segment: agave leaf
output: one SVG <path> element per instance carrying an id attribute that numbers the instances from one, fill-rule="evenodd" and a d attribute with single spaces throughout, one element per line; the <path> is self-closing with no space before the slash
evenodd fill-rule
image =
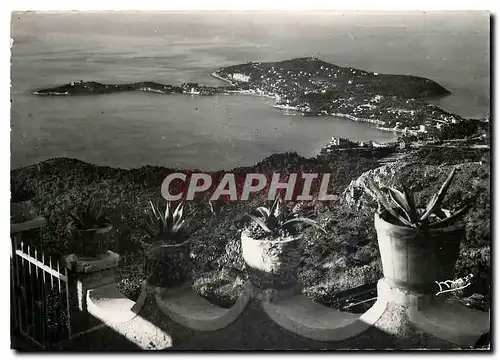
<path id="1" fill-rule="evenodd" d="M 178 219 L 182 219 L 183 212 L 184 208 L 184 203 L 182 202 L 180 202 L 177 206 L 175 210 L 173 215 L 174 221 L 174 222 L 178 220 Z"/>
<path id="2" fill-rule="evenodd" d="M 415 201 L 413 193 L 410 192 L 407 187 L 403 185 L 403 191 L 409 207 L 410 215 L 410 219 L 412 223 L 416 223 L 418 219 L 418 212 Z"/>
<path id="3" fill-rule="evenodd" d="M 264 218 L 268 218 L 270 215 L 270 210 L 268 208 L 261 206 L 263 207 L 259 207 L 255 210 L 257 211 L 261 214 L 262 214 Z"/>
<path id="4" fill-rule="evenodd" d="M 103 206 L 100 202 L 98 205 L 98 209 L 96 217 L 97 222 L 99 222 L 103 216 L 104 211 Z"/>
<path id="5" fill-rule="evenodd" d="M 151 200 L 149 200 L 150 205 L 152 209 L 153 213 L 157 219 L 158 218 L 161 216 L 159 216 L 159 212 L 157 210 L 155 206 Z"/>
<path id="6" fill-rule="evenodd" d="M 270 214 L 276 218 L 279 218 L 281 213 L 282 213 L 282 200 L 281 195 L 278 194 L 272 205 L 270 209 Z"/>
<path id="7" fill-rule="evenodd" d="M 268 227 L 272 232 L 276 232 L 278 229 L 280 225 L 280 219 L 279 219 L 272 214 L 267 218 L 263 219 Z"/>
<path id="8" fill-rule="evenodd" d="M 429 225 L 430 228 L 434 228 L 440 226 L 442 226 L 456 219 L 460 216 L 464 214 L 469 208 L 469 205 L 466 205 L 461 208 L 449 216 L 436 222 Z"/>
<path id="9" fill-rule="evenodd" d="M 437 194 L 434 194 L 430 201 L 428 203 L 425 210 L 423 215 L 420 217 L 420 221 L 422 221 L 426 220 L 429 215 L 435 210 L 437 202 L 438 199 Z"/>
<path id="10" fill-rule="evenodd" d="M 167 201 L 167 203 L 165 209 L 164 217 L 165 219 L 169 219 L 171 216 L 171 210 L 170 201 Z"/>
<path id="11" fill-rule="evenodd" d="M 391 198 L 399 207 L 403 211 L 407 218 L 411 223 L 415 223 L 416 222 L 412 219 L 410 207 L 407 200 L 405 195 L 397 189 L 388 187 L 388 191 Z"/>
<path id="12" fill-rule="evenodd" d="M 152 227 L 151 224 L 151 215 L 149 215 L 144 219 L 145 225 L 141 225 L 142 230 L 143 229 L 149 234 Z"/>
<path id="13" fill-rule="evenodd" d="M 281 225 L 284 226 L 296 222 L 300 222 L 305 223 L 309 225 L 313 226 L 319 229 L 325 233 L 326 235 L 326 230 L 314 220 L 303 217 L 298 217 L 286 221 Z"/>
<path id="14" fill-rule="evenodd" d="M 269 228 L 263 220 L 257 217 L 250 214 L 245 214 L 249 217 L 256 223 L 265 231 L 269 233 L 272 233 L 271 229 L 269 229 Z"/>
<path id="15" fill-rule="evenodd" d="M 403 224 L 407 226 L 414 227 L 415 225 L 410 222 L 402 216 L 396 212 L 388 202 L 383 194 L 376 184 L 370 179 L 368 179 L 367 183 L 370 189 L 374 192 L 377 197 L 378 200 L 383 207 L 389 212 L 391 216 L 398 220 Z"/>
<path id="16" fill-rule="evenodd" d="M 440 208 L 438 208 L 434 210 L 434 214 L 440 219 L 445 219 L 447 217 L 443 210 Z"/>
<path id="17" fill-rule="evenodd" d="M 456 166 L 455 166 L 450 173 L 440 189 L 438 193 L 438 202 L 439 206 L 440 206 L 445 197 L 448 190 L 455 175 L 457 168 Z"/>
<path id="18" fill-rule="evenodd" d="M 273 214 L 274 214 L 276 209 L 278 205 L 278 202 L 280 197 L 278 194 L 277 197 L 274 199 L 273 203 L 270 208 L 270 213 Z"/>
<path id="19" fill-rule="evenodd" d="M 178 223 L 174 224 L 173 229 L 172 227 L 172 232 L 175 233 L 179 232 L 183 226 L 186 221 L 186 219 L 183 220 Z"/>
<path id="20" fill-rule="evenodd" d="M 186 220 L 187 219 L 183 219 L 180 217 L 178 217 L 173 219 L 173 224 L 172 228 L 174 232 L 176 232 L 182 227 Z"/>
<path id="21" fill-rule="evenodd" d="M 199 209 L 190 209 L 192 210 L 188 212 L 188 213 L 183 217 L 187 219 L 197 216 L 200 212 L 201 214 L 201 210 Z"/>
<path id="22" fill-rule="evenodd" d="M 422 222 L 424 220 L 432 213 L 438 208 L 441 208 L 441 205 L 444 199 L 455 174 L 457 167 L 454 167 L 441 187 L 437 194 L 433 196 L 432 200 L 429 203 L 424 214 L 421 218 Z"/>
<path id="23" fill-rule="evenodd" d="M 152 215 L 148 215 L 146 218 L 146 226 L 143 226 L 143 228 L 150 236 L 154 236 L 156 235 L 158 231 L 158 226 L 156 217 L 154 220 Z"/>

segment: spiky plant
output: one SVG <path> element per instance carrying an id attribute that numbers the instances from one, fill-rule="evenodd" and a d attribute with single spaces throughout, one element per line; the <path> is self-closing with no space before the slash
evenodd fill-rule
<path id="1" fill-rule="evenodd" d="M 287 213 L 285 204 L 279 194 L 274 201 L 270 208 L 262 206 L 255 209 L 258 216 L 250 214 L 246 214 L 250 219 L 264 231 L 267 235 L 278 238 L 282 235 L 293 233 L 293 226 L 297 225 L 297 223 L 302 223 L 313 226 L 326 233 L 326 231 L 315 221 L 311 219 L 303 217 L 294 217 L 290 218 Z"/>
<path id="2" fill-rule="evenodd" d="M 184 203 L 181 202 L 174 208 L 170 201 L 167 202 L 164 210 L 162 210 L 158 204 L 156 206 L 150 199 L 149 203 L 151 208 L 151 213 L 148 214 L 147 221 L 147 225 L 146 229 L 149 234 L 155 238 L 158 239 L 178 240 L 183 237 L 184 228 L 187 219 L 184 210 Z"/>
<path id="3" fill-rule="evenodd" d="M 71 219 L 71 225 L 75 228 L 82 230 L 93 230 L 100 229 L 106 227 L 110 225 L 110 220 L 101 202 L 91 199 L 85 207 L 76 209 L 74 212 L 69 215 Z"/>
<path id="4" fill-rule="evenodd" d="M 83 207 L 78 208 L 69 214 L 71 220 L 68 225 L 68 229 L 71 235 L 71 240 L 67 242 L 68 250 L 83 256 L 87 256 L 94 257 L 106 253 L 109 240 L 106 234 L 111 228 L 111 222 L 101 202 L 91 198 L 87 204 Z"/>
<path id="5" fill-rule="evenodd" d="M 416 204 L 413 194 L 408 191 L 407 187 L 403 186 L 403 192 L 391 187 L 385 187 L 392 202 L 389 202 L 379 187 L 370 179 L 368 181 L 368 187 L 376 196 L 380 206 L 388 212 L 391 218 L 389 221 L 395 224 L 415 228 L 427 227 L 428 228 L 436 228 L 445 226 L 465 214 L 469 207 L 465 205 L 458 210 L 448 215 L 444 212 L 441 206 L 452 181 L 456 173 L 456 167 L 454 167 L 443 184 L 438 192 L 432 196 L 425 209 L 419 209 Z"/>
<path id="6" fill-rule="evenodd" d="M 216 201 L 209 200 L 208 203 L 208 207 L 212 215 L 217 216 L 219 216 L 220 213 L 222 208 L 222 201 L 220 200 L 214 200 Z"/>

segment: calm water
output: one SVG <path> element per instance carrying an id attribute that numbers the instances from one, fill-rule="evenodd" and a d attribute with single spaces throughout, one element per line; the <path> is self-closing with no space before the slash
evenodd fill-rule
<path id="1" fill-rule="evenodd" d="M 228 96 L 206 97 L 129 93 L 82 97 L 38 97 L 28 94 L 34 89 L 62 84 L 77 80 L 117 83 L 147 80 L 173 84 L 191 81 L 214 85 L 220 82 L 209 75 L 218 67 L 250 61 L 272 61 L 315 55 L 328 62 L 379 72 L 410 74 L 431 78 L 451 90 L 454 94 L 435 103 L 447 110 L 468 117 L 481 117 L 489 112 L 489 17 L 485 12 L 453 13 L 363 13 L 286 14 L 218 13 L 205 14 L 191 13 L 38 14 L 34 13 L 12 14 L 12 69 L 11 164 L 13 168 L 60 156 L 73 157 L 99 164 L 130 168 L 147 164 L 188 168 L 220 169 L 252 164 L 273 153 L 287 151 L 296 151 L 305 156 L 313 156 L 334 135 L 353 139 L 387 141 L 395 138 L 395 134 L 380 131 L 369 125 L 331 117 L 309 117 L 291 116 L 271 107 L 274 100 L 251 96 Z"/>

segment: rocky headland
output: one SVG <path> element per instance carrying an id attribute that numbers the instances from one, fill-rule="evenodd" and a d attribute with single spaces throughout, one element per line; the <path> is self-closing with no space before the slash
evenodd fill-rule
<path id="1" fill-rule="evenodd" d="M 328 115 L 345 117 L 352 120 L 376 123 L 381 129 L 410 133 L 427 132 L 432 128 L 440 128 L 443 124 L 459 122 L 463 119 L 426 102 L 425 99 L 445 96 L 451 94 L 448 90 L 432 80 L 409 75 L 379 74 L 349 67 L 341 67 L 312 57 L 294 59 L 277 62 L 252 63 L 230 66 L 217 70 L 213 75 L 230 83 L 243 91 L 275 97 L 276 101 L 275 107 L 294 110 L 306 115 Z"/>
<path id="2" fill-rule="evenodd" d="M 125 84 L 107 84 L 79 81 L 56 87 L 36 90 L 32 93 L 36 95 L 55 96 L 95 95 L 117 92 L 139 91 L 166 94 L 214 95 L 239 93 L 244 94 L 253 94 L 272 97 L 276 100 L 275 107 L 295 111 L 299 114 L 311 116 L 324 115 L 345 117 L 351 120 L 375 123 L 380 129 L 414 135 L 420 134 L 430 137 L 450 124 L 461 124 L 468 121 L 457 115 L 449 113 L 432 104 L 427 103 L 426 99 L 449 95 L 450 91 L 430 79 L 409 75 L 381 74 L 348 67 L 342 67 L 312 57 L 292 59 L 276 62 L 252 62 L 224 67 L 215 71 L 212 76 L 227 82 L 228 86 L 206 86 L 195 83 L 186 83 L 179 85 L 167 85 L 155 82 L 141 82 Z"/>
<path id="3" fill-rule="evenodd" d="M 33 92 L 34 95 L 45 96 L 68 96 L 91 95 L 96 95 L 123 92 L 137 91 L 148 92 L 163 94 L 181 94 L 204 95 L 213 95 L 226 93 L 237 90 L 234 86 L 222 86 L 216 87 L 204 86 L 197 83 L 185 83 L 181 85 L 167 85 L 155 82 L 141 82 L 122 84 L 104 84 L 93 81 L 73 81 L 65 85 L 37 90 Z"/>

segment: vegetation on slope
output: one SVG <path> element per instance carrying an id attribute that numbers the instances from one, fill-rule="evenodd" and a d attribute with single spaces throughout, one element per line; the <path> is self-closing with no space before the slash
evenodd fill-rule
<path id="1" fill-rule="evenodd" d="M 112 248 L 122 255 L 120 270 L 122 276 L 118 286 L 130 297 L 137 297 L 142 279 L 142 256 L 140 242 L 147 234 L 143 231 L 148 201 L 161 199 L 160 187 L 165 176 L 176 170 L 150 166 L 129 170 L 101 167 L 71 159 L 52 159 L 36 165 L 12 171 L 11 178 L 26 178 L 22 191 L 34 193 L 33 202 L 38 214 L 47 218 L 48 224 L 41 237 L 33 240 L 54 251 L 66 252 L 68 213 L 91 195 L 100 197 L 109 206 L 114 227 Z M 358 205 L 341 198 L 331 202 L 319 201 L 288 203 L 290 210 L 315 220 L 327 230 L 327 235 L 308 229 L 303 230 L 304 254 L 299 275 L 307 295 L 325 305 L 336 307 L 335 292 L 376 281 L 381 277 L 381 266 L 373 220 L 374 203 L 365 198 L 358 199 Z M 443 180 L 451 164 L 464 163 L 450 192 L 447 205 L 451 207 L 460 199 L 471 198 L 475 205 L 467 216 L 467 239 L 463 244 L 457 267 L 457 277 L 473 272 L 477 280 L 469 290 L 488 296 L 490 283 L 490 226 L 489 163 L 480 164 L 485 150 L 443 150 L 429 147 L 414 151 L 396 165 L 388 164 L 395 170 L 392 182 L 411 180 L 412 190 L 418 193 L 417 199 L 428 197 Z M 240 294 L 247 275 L 241 253 L 239 236 L 248 210 L 266 202 L 257 196 L 248 201 L 220 204 L 220 210 L 213 214 L 205 201 L 193 201 L 188 204 L 188 211 L 197 211 L 198 215 L 188 225 L 192 240 L 193 270 L 193 287 L 197 292 L 222 306 L 230 306 Z M 311 169 L 321 173 L 331 173 L 331 192 L 340 195 L 365 172 L 379 168 L 379 158 L 390 155 L 394 150 L 357 149 L 343 150 L 339 149 L 307 160 L 294 153 L 276 154 L 253 166 L 234 169 L 236 174 L 280 172 L 287 173 Z"/>

